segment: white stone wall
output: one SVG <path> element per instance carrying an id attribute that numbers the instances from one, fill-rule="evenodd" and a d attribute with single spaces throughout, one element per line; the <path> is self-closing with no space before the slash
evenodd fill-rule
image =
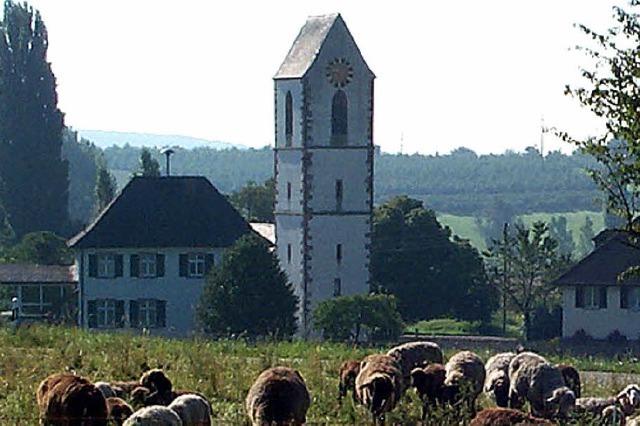
<path id="1" fill-rule="evenodd" d="M 188 278 L 179 276 L 179 254 L 193 252 L 214 253 L 216 265 L 221 261 L 223 248 L 146 248 L 144 249 L 125 249 L 81 250 L 76 255 L 76 264 L 80 272 L 81 257 L 83 257 L 82 277 L 80 279 L 83 307 L 83 327 L 87 327 L 88 300 L 108 298 L 107 299 L 125 300 L 125 328 L 116 330 L 130 330 L 128 300 L 145 299 L 157 299 L 166 301 L 166 327 L 149 330 L 153 334 L 179 336 L 188 335 L 195 331 L 196 325 L 195 310 L 201 296 L 204 284 L 204 278 Z M 157 253 L 165 255 L 165 272 L 163 277 L 151 278 L 139 278 L 130 276 L 130 254 Z M 111 253 L 123 255 L 123 276 L 114 278 L 101 278 L 89 277 L 88 262 L 88 254 Z"/>
<path id="2" fill-rule="evenodd" d="M 303 186 L 302 163 L 302 150 L 285 150 L 277 152 L 276 167 L 276 199 L 275 210 L 276 214 L 281 213 L 293 213 L 302 214 L 303 210 Z M 291 183 L 291 199 L 287 199 L 287 184 Z"/>
<path id="3" fill-rule="evenodd" d="M 575 308 L 575 287 L 563 287 L 562 291 L 563 303 L 563 314 L 562 335 L 566 338 L 573 336 L 578 330 L 582 329 L 589 335 L 597 339 L 605 339 L 612 331 L 617 330 L 628 338 L 634 340 L 640 338 L 640 311 L 633 309 L 620 309 L 620 289 L 616 286 L 608 286 L 607 291 L 607 309 Z"/>
<path id="4" fill-rule="evenodd" d="M 302 146 L 302 125 L 303 121 L 302 112 L 303 105 L 302 90 L 302 84 L 301 80 L 293 79 L 287 80 L 278 80 L 275 84 L 275 103 L 276 112 L 275 131 L 275 146 L 279 148 L 286 147 L 285 120 L 286 96 L 287 92 L 291 92 L 292 98 L 292 140 L 291 147 L 296 147 L 298 148 Z"/>
<path id="5" fill-rule="evenodd" d="M 294 291 L 299 300 L 298 311 L 298 317 L 300 317 L 304 295 L 303 264 L 303 217 L 299 215 L 276 215 L 276 241 L 277 253 L 281 267 L 286 274 L 294 289 Z M 291 244 L 291 262 L 288 261 L 287 253 L 289 244 Z"/>

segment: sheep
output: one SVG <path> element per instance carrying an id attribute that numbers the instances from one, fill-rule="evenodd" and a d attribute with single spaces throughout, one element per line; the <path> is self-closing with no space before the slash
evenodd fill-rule
<path id="1" fill-rule="evenodd" d="M 358 400 L 369 409 L 373 417 L 373 423 L 384 423 L 384 419 L 385 413 L 391 411 L 395 406 L 402 395 L 404 388 L 404 379 L 400 367 L 395 358 L 387 355 L 375 354 L 364 358 L 360 365 L 360 371 L 356 378 L 356 392 Z"/>
<path id="2" fill-rule="evenodd" d="M 557 367 L 560 371 L 562 375 L 566 385 L 568 387 L 573 391 L 576 398 L 581 398 L 581 381 L 579 373 L 575 368 L 569 365 L 563 364 L 558 364 Z"/>
<path id="3" fill-rule="evenodd" d="M 45 424 L 52 422 L 63 423 L 70 426 L 79 425 L 106 426 L 108 414 L 106 401 L 101 392 L 87 379 L 67 373 L 51 375 L 41 382 L 36 392 L 36 397 L 40 412 L 40 416 Z"/>
<path id="4" fill-rule="evenodd" d="M 511 408 L 521 408 L 525 400 L 529 401 L 531 409 L 533 415 L 546 418 L 555 414 L 555 407 L 557 404 L 557 414 L 561 417 L 566 417 L 574 408 L 576 399 L 574 393 L 566 386 L 560 370 L 547 362 L 545 358 L 530 352 L 522 352 L 512 359 L 509 368 L 509 376 L 510 382 L 509 399 Z"/>
<path id="5" fill-rule="evenodd" d="M 445 367 L 441 364 L 431 364 L 423 368 L 415 368 L 411 373 L 411 386 L 415 387 L 418 394 L 423 403 L 422 418 L 424 421 L 431 406 L 442 405 L 442 391 L 446 375 Z"/>
<path id="6" fill-rule="evenodd" d="M 107 382 L 101 381 L 93 383 L 95 384 L 93 385 L 102 393 L 105 398 L 115 397 L 117 396 L 115 391 L 111 385 Z"/>
<path id="7" fill-rule="evenodd" d="M 159 405 L 167 406 L 173 402 L 178 397 L 183 395 L 192 394 L 198 395 L 206 400 L 206 397 L 202 394 L 198 392 L 189 390 L 173 390 L 163 393 L 153 392 L 147 388 L 142 386 L 139 386 L 131 392 L 131 400 L 136 407 L 144 406 Z"/>
<path id="8" fill-rule="evenodd" d="M 626 394 L 628 397 L 630 402 L 634 409 L 638 409 L 640 406 L 640 387 L 636 384 L 630 384 L 625 387 L 620 393 Z"/>
<path id="9" fill-rule="evenodd" d="M 626 426 L 626 416 L 623 409 L 622 409 L 616 405 L 611 405 L 604 408 L 601 414 L 601 420 L 600 425 L 605 426 Z"/>
<path id="10" fill-rule="evenodd" d="M 134 413 L 125 421 L 123 426 L 184 426 L 178 414 L 169 408 L 164 406 L 147 406 L 149 407 L 144 407 Z"/>
<path id="11" fill-rule="evenodd" d="M 122 399 L 118 397 L 107 397 L 106 400 L 108 412 L 108 417 L 114 421 L 116 425 L 121 426 L 127 418 L 133 414 L 133 409 L 127 402 Z"/>
<path id="12" fill-rule="evenodd" d="M 510 362 L 517 355 L 512 352 L 506 352 L 504 353 L 499 353 L 490 358 L 485 365 L 486 377 L 484 387 L 484 392 L 492 395 L 495 400 L 498 407 L 508 407 L 509 381 L 508 371 Z"/>
<path id="13" fill-rule="evenodd" d="M 475 415 L 476 409 L 476 400 L 478 396 L 482 391 L 486 375 L 484 363 L 478 355 L 469 351 L 462 351 L 452 356 L 445 366 L 445 371 L 446 375 L 442 393 L 443 400 L 456 407 L 460 402 L 465 402 L 471 415 Z"/>
<path id="14" fill-rule="evenodd" d="M 211 419 L 212 409 L 208 401 L 199 395 L 191 394 L 185 394 L 174 399 L 168 407 L 177 413 L 181 419 L 184 426 L 211 426 Z"/>
<path id="15" fill-rule="evenodd" d="M 340 404 L 342 400 L 346 395 L 348 391 L 352 391 L 352 397 L 354 402 L 357 402 L 356 394 L 355 389 L 355 380 L 360 370 L 360 362 L 353 360 L 348 360 L 343 363 L 340 368 L 339 373 L 339 389 L 338 400 Z"/>
<path id="16" fill-rule="evenodd" d="M 296 370 L 286 367 L 273 367 L 262 372 L 251 387 L 247 395 L 245 403 L 247 413 L 253 425 L 303 425 L 306 421 L 306 414 L 311 402 L 310 396 L 303 378 Z"/>
<path id="17" fill-rule="evenodd" d="M 172 389 L 172 383 L 170 380 L 161 369 L 152 369 L 145 372 L 140 378 L 139 385 L 147 388 L 154 392 L 162 394 L 170 392 Z"/>
<path id="18" fill-rule="evenodd" d="M 614 406 L 618 407 L 626 416 L 632 415 L 635 409 L 625 389 L 613 397 L 585 397 L 576 399 L 575 410 L 578 413 L 589 413 L 595 416 L 602 416 L 603 412 L 607 407 Z"/>
<path id="19" fill-rule="evenodd" d="M 442 364 L 444 359 L 442 351 L 436 343 L 425 341 L 417 341 L 402 344 L 392 348 L 385 354 L 396 359 L 401 369 L 405 382 L 405 387 L 409 386 L 411 374 L 412 370 L 418 367 L 423 367 L 430 363 L 435 363 Z"/>
<path id="20" fill-rule="evenodd" d="M 131 381 L 118 381 L 110 382 L 110 385 L 116 394 L 117 397 L 124 398 L 125 396 L 129 396 L 134 389 L 140 386 L 139 380 L 135 380 Z"/>
<path id="21" fill-rule="evenodd" d="M 477 413 L 475 417 L 470 421 L 469 426 L 500 426 L 523 425 L 527 425 L 531 426 L 536 425 L 552 425 L 553 423 L 545 419 L 534 417 L 518 410 L 499 407 L 501 408 L 490 408 L 484 409 Z"/>

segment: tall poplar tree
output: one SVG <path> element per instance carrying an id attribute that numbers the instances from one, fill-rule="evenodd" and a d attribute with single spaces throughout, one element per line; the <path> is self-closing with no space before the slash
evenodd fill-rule
<path id="1" fill-rule="evenodd" d="M 47 57 L 48 39 L 46 27 L 39 13 L 27 4 L 17 4 L 10 0 L 5 0 L 3 20 L 0 26 L 0 165 L 0 179 L 4 182 L 3 202 L 17 238 L 32 231 L 49 231 L 64 233 L 68 225 L 68 166 L 61 156 L 63 121 L 63 115 L 57 106 L 56 80 Z"/>

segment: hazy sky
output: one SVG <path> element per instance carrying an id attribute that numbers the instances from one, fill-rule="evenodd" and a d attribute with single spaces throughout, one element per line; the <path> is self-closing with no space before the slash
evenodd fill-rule
<path id="1" fill-rule="evenodd" d="M 535 0 L 385 1 L 289 0 L 285 1 L 32 0 L 32 4 L 41 11 L 49 30 L 49 57 L 58 80 L 61 109 L 66 113 L 66 123 L 74 128 L 189 135 L 258 147 L 273 143 L 273 76 L 307 16 L 340 11 L 371 69 L 376 73 L 374 141 L 385 151 L 398 152 L 402 144 L 404 153 L 444 153 L 462 145 L 482 153 L 515 150 L 540 143 L 540 119 L 583 136 L 598 131 L 591 115 L 580 109 L 576 101 L 562 95 L 565 83 L 579 81 L 579 65 L 585 61 L 580 53 L 568 49 L 586 40 L 572 24 L 581 22 L 602 30 L 611 24 L 611 6 L 622 2 L 610 0 Z M 556 149 L 564 145 L 547 135 L 544 149 Z"/>

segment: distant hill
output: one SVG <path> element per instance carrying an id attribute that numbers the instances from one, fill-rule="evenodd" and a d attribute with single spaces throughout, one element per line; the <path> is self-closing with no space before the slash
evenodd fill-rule
<path id="1" fill-rule="evenodd" d="M 248 148 L 242 145 L 236 145 L 218 141 L 214 141 L 187 136 L 173 135 L 163 135 L 143 133 L 123 132 L 95 130 L 77 130 L 80 136 L 90 140 L 97 146 L 103 149 L 113 146 L 117 146 L 122 147 L 128 144 L 133 147 L 151 147 L 178 146 L 187 149 L 191 149 L 201 147 L 207 147 L 215 149 L 229 149 L 233 148 L 242 149 Z"/>

